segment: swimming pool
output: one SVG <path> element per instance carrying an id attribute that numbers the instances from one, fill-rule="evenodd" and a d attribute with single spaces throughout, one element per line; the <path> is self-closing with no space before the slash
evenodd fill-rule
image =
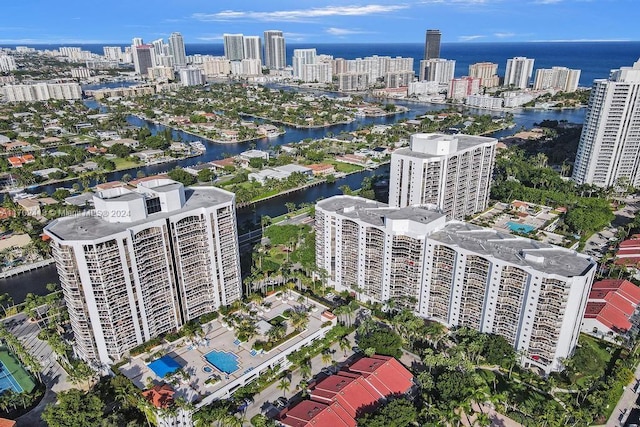
<path id="1" fill-rule="evenodd" d="M 239 369 L 238 357 L 234 354 L 215 350 L 208 353 L 204 356 L 207 361 L 219 370 L 229 375 Z"/>
<path id="2" fill-rule="evenodd" d="M 20 393 L 24 390 L 22 388 L 6 366 L 0 360 L 0 393 L 1 393 L 7 390 L 11 390 L 16 393 Z"/>
<path id="3" fill-rule="evenodd" d="M 510 230 L 514 232 L 525 233 L 530 233 L 535 230 L 535 227 L 530 225 L 513 222 L 510 221 L 506 223 Z"/>
<path id="4" fill-rule="evenodd" d="M 171 374 L 181 368 L 181 365 L 176 362 L 173 358 L 168 355 L 166 355 L 148 364 L 148 366 L 158 377 L 163 378 L 168 374 Z"/>

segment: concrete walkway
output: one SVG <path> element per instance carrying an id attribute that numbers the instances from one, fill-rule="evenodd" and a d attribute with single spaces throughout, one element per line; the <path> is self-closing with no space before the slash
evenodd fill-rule
<path id="1" fill-rule="evenodd" d="M 609 427 L 614 427 L 623 426 L 635 406 L 638 399 L 637 393 L 633 390 L 636 383 L 640 377 L 640 363 L 636 369 L 634 378 L 625 388 L 622 395 L 607 422 L 604 426 Z"/>

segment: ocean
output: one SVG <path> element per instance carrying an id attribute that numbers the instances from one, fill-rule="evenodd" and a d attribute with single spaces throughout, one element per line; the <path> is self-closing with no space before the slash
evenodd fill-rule
<path id="1" fill-rule="evenodd" d="M 479 43 L 442 43 L 441 57 L 456 60 L 456 76 L 466 75 L 470 64 L 484 61 L 498 63 L 498 75 L 504 75 L 507 58 L 518 56 L 524 56 L 535 59 L 534 69 L 562 66 L 581 70 L 580 86 L 591 86 L 594 79 L 607 78 L 610 70 L 625 66 L 630 66 L 640 58 L 640 42 L 537 42 L 515 43 Z M 316 48 L 318 53 L 331 55 L 337 58 L 353 59 L 372 55 L 413 57 L 416 72 L 423 55 L 424 45 L 420 43 L 386 43 L 302 44 L 288 43 L 287 48 L 287 57 L 289 61 L 295 48 Z M 223 44 L 186 44 L 187 55 L 204 54 L 223 56 Z M 73 45 L 102 55 L 102 45 L 87 44 L 85 45 Z M 29 45 L 38 49 L 55 49 L 60 45 Z"/>

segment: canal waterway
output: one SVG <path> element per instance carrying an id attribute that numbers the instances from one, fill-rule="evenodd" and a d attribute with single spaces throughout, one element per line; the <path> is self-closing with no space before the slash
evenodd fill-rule
<path id="1" fill-rule="evenodd" d="M 283 126 L 286 133 L 277 137 L 233 144 L 219 144 L 175 129 L 171 132 L 175 139 L 187 142 L 200 141 L 207 147 L 206 152 L 199 156 L 155 165 L 143 166 L 125 171 L 107 173 L 107 180 L 120 180 L 125 173 L 134 176 L 140 170 L 147 175 L 151 175 L 165 172 L 177 166 L 184 167 L 219 159 L 245 151 L 254 144 L 256 148 L 265 150 L 280 145 L 297 142 L 308 138 L 313 139 L 323 138 L 330 133 L 334 135 L 355 130 L 368 124 L 392 124 L 402 119 L 411 119 L 431 111 L 438 111 L 447 107 L 443 105 L 411 102 L 407 101 L 391 101 L 397 104 L 407 106 L 411 111 L 391 116 L 368 118 L 359 118 L 351 123 L 322 128 L 306 129 Z M 334 184 L 325 183 L 269 199 L 237 210 L 237 224 L 245 229 L 259 223 L 263 215 L 274 217 L 286 213 L 285 203 L 313 203 L 318 200 L 341 194 L 339 187 L 347 185 L 351 188 L 359 188 L 364 177 L 387 173 L 390 166 L 386 165 L 373 171 L 367 170 L 349 175 L 337 180 Z M 43 295 L 47 293 L 45 284 L 58 281 L 55 265 L 9 278 L 0 280 L 0 293 L 8 292 L 16 302 L 22 302 L 28 292 Z M 568 110 L 520 110 L 511 112 L 514 117 L 515 127 L 495 132 L 492 136 L 499 138 L 511 135 L 523 128 L 527 129 L 544 120 L 564 120 L 574 123 L 583 123 L 586 109 Z M 148 127 L 152 134 L 160 133 L 166 130 L 164 126 L 130 115 L 126 120 L 133 126 Z M 38 187 L 37 192 L 52 193 L 56 188 L 65 187 L 70 188 L 75 181 L 66 182 Z M 470 113 L 480 114 L 504 115 L 505 113 L 471 108 Z M 87 100 L 87 105 L 93 108 L 101 107 L 96 101 Z"/>

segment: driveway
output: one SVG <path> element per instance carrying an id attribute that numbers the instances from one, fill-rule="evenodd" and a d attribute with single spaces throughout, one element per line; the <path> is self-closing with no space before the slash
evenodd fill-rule
<path id="1" fill-rule="evenodd" d="M 40 330 L 39 326 L 35 322 L 31 322 L 23 312 L 2 320 L 8 330 L 20 340 L 29 353 L 39 360 L 42 366 L 41 378 L 47 388 L 44 398 L 33 410 L 17 419 L 18 426 L 46 426 L 46 424 L 40 420 L 40 416 L 46 404 L 56 401 L 56 396 L 60 391 L 67 390 L 73 387 L 67 380 L 67 376 L 66 372 L 57 361 L 56 355 L 46 341 L 39 340 L 37 336 Z"/>

